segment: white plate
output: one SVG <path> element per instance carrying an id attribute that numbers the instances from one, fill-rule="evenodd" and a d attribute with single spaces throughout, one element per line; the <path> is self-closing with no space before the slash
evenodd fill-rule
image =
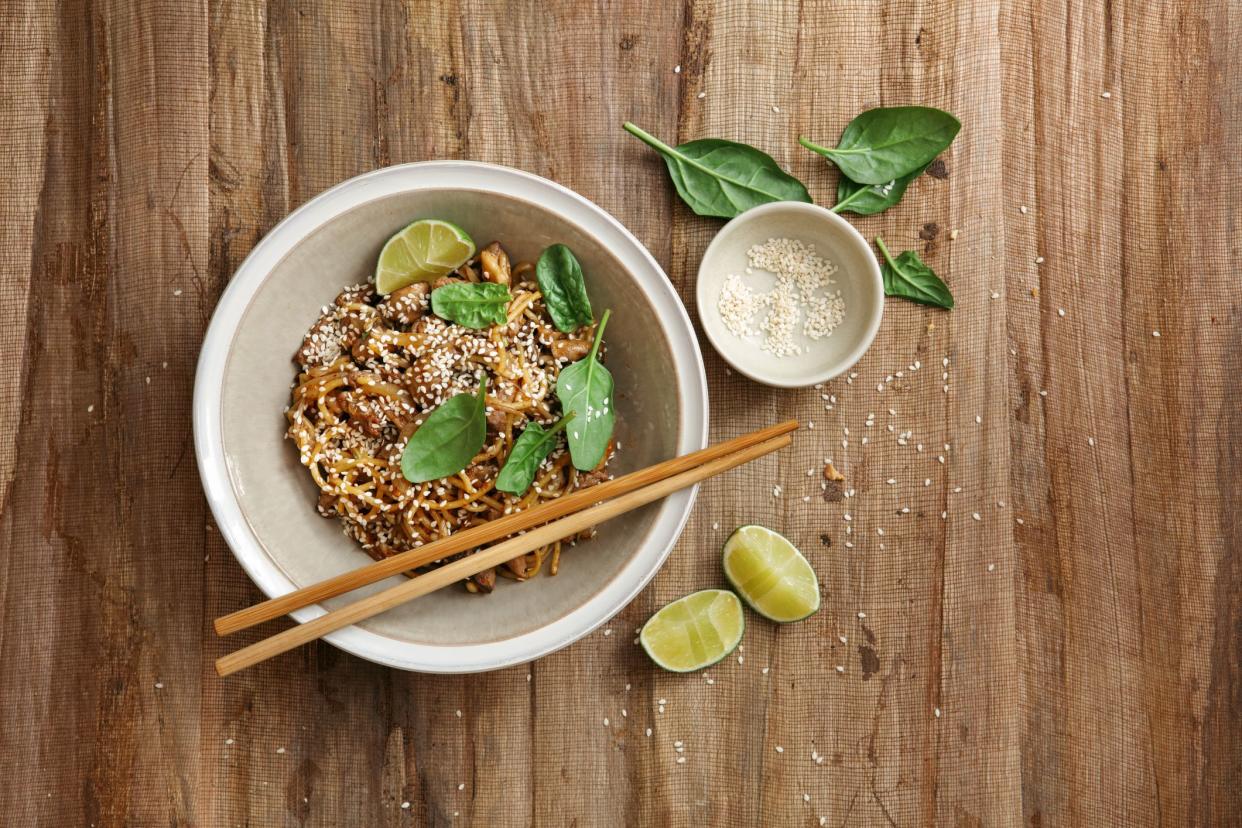
<path id="1" fill-rule="evenodd" d="M 529 257 L 550 240 L 569 240 L 583 262 L 592 295 L 615 307 L 608 331 L 609 364 L 618 376 L 618 436 L 633 438 L 618 456 L 619 472 L 704 447 L 708 434 L 707 392 L 702 360 L 688 315 L 655 259 L 622 225 L 596 205 L 556 183 L 518 170 L 471 162 L 439 161 L 389 167 L 351 179 L 315 197 L 278 224 L 242 263 L 217 306 L 200 354 L 194 393 L 195 446 L 204 489 L 219 528 L 240 564 L 266 595 L 276 596 L 369 561 L 359 548 L 314 511 L 314 489 L 283 434 L 283 409 L 295 370 L 289 358 L 307 328 L 342 285 L 365 278 L 384 239 L 406 221 L 440 208 L 472 232 L 514 235 L 519 256 Z M 403 669 L 448 673 L 492 670 L 532 660 L 580 639 L 618 612 L 642 589 L 663 563 L 686 522 L 697 489 L 689 489 L 601 527 L 599 537 L 563 555 L 560 575 L 519 584 L 502 581 L 493 595 L 480 597 L 448 589 L 329 635 L 325 640 L 358 656 Z M 330 609 L 397 581 L 392 579 L 326 603 Z M 323 606 L 311 606 L 291 614 L 300 623 L 325 613 Z"/>

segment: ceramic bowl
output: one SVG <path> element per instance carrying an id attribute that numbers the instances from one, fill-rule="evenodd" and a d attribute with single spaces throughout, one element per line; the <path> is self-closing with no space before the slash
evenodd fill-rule
<path id="1" fill-rule="evenodd" d="M 884 291 L 879 265 L 865 238 L 845 219 L 818 205 L 796 202 L 777 202 L 756 207 L 729 221 L 708 246 L 700 265 L 696 289 L 698 310 L 703 329 L 715 349 L 735 370 L 761 383 L 778 387 L 804 387 L 822 383 L 845 372 L 861 358 L 877 334 L 883 313 Z M 740 338 L 727 328 L 718 309 L 719 296 L 729 274 L 738 274 L 757 292 L 767 292 L 775 280 L 771 275 L 757 271 L 746 275 L 749 248 L 773 238 L 792 238 L 815 246 L 815 252 L 837 266 L 832 290 L 839 290 L 846 306 L 841 323 L 828 336 L 813 341 L 798 329 L 794 341 L 803 348 L 801 353 L 778 358 L 762 349 L 759 336 Z M 760 311 L 753 326 L 757 329 L 764 311 Z"/>
<path id="2" fill-rule="evenodd" d="M 608 365 L 616 380 L 617 436 L 623 447 L 610 468 L 619 475 L 706 445 L 708 417 L 704 369 L 691 322 L 667 278 L 651 255 L 619 222 L 596 205 L 554 182 L 517 170 L 479 163 L 438 161 L 390 167 L 351 179 L 312 199 L 276 226 L 242 263 L 217 306 L 201 352 L 194 391 L 194 432 L 200 472 L 213 515 L 238 561 L 266 596 L 276 596 L 368 563 L 371 559 L 332 521 L 315 513 L 316 489 L 285 436 L 284 414 L 296 370 L 291 358 L 308 328 L 343 286 L 369 280 L 384 240 L 413 219 L 434 216 L 460 225 L 481 245 L 499 239 L 515 261 L 534 260 L 548 243 L 566 243 L 581 261 L 594 308 L 614 310 L 607 332 Z M 597 538 L 564 552 L 558 576 L 541 575 L 523 584 L 501 578 L 493 595 L 478 596 L 450 587 L 328 636 L 327 641 L 363 658 L 402 669 L 435 672 L 468 672 L 495 669 L 535 659 L 585 636 L 625 606 L 659 569 L 683 528 L 696 493 L 688 489 L 601 526 Z M 401 581 L 397 577 L 325 603 L 330 609 Z M 323 614 L 326 606 L 311 606 L 291 614 L 300 623 Z"/>

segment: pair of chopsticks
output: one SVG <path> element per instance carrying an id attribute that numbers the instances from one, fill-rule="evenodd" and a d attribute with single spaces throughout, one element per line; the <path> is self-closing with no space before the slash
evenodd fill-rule
<path id="1" fill-rule="evenodd" d="M 457 560 L 217 659 L 216 670 L 222 678 L 348 626 L 536 549 L 586 529 L 789 445 L 799 424 L 792 419 L 561 497 L 526 511 L 512 513 L 433 542 L 216 619 L 214 624 L 217 635 L 228 635 L 298 609 L 513 534 L 513 536 Z"/>

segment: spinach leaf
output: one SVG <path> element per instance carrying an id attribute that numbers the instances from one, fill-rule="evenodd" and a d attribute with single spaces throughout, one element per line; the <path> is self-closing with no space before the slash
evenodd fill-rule
<path id="1" fill-rule="evenodd" d="M 532 485 L 540 465 L 555 447 L 558 433 L 576 416 L 575 412 L 570 412 L 546 431 L 539 423 L 533 421 L 529 423 L 515 442 L 495 482 L 495 489 L 517 495 L 522 494 Z"/>
<path id="2" fill-rule="evenodd" d="M 571 332 L 581 326 L 590 324 L 595 321 L 587 293 L 582 269 L 574 254 L 564 244 L 553 244 L 543 251 L 536 265 L 536 278 L 546 305 L 556 327 L 563 332 Z"/>
<path id="3" fill-rule="evenodd" d="M 454 282 L 432 290 L 430 298 L 432 311 L 437 316 L 472 329 L 480 329 L 496 324 L 504 324 L 507 320 L 507 307 L 512 298 L 507 286 L 488 282 L 482 283 Z"/>
<path id="4" fill-rule="evenodd" d="M 623 128 L 664 155 L 670 176 L 681 198 L 698 215 L 732 218 L 753 207 L 770 202 L 783 201 L 812 202 L 811 197 L 802 183 L 782 170 L 772 158 L 754 147 L 721 139 L 704 139 L 688 142 L 675 148 L 665 144 L 633 124 L 626 121 Z"/>
<path id="5" fill-rule="evenodd" d="M 838 213 L 847 211 L 862 215 L 871 215 L 882 212 L 900 201 L 909 184 L 924 173 L 931 162 L 911 173 L 882 185 L 868 185 L 858 184 L 842 174 L 838 183 L 837 194 L 838 202 L 831 210 Z"/>
<path id="6" fill-rule="evenodd" d="M 950 144 L 960 129 L 961 124 L 954 116 L 941 110 L 927 107 L 908 106 L 871 109 L 860 114 L 846 127 L 836 148 L 823 147 L 803 137 L 798 140 L 803 146 L 828 158 L 851 180 L 860 184 L 882 185 L 903 177 L 928 164 Z"/>
<path id="7" fill-rule="evenodd" d="M 904 298 L 923 304 L 952 309 L 954 305 L 954 299 L 947 285 L 920 259 L 915 251 L 904 251 L 895 260 L 881 238 L 877 236 L 876 243 L 884 258 L 882 269 L 885 295 Z"/>
<path id="8" fill-rule="evenodd" d="M 579 470 L 587 471 L 596 468 L 603 458 L 614 429 L 613 390 L 614 382 L 610 372 L 598 361 L 597 356 L 605 327 L 610 316 L 610 310 L 605 312 L 598 325 L 591 351 L 586 357 L 565 367 L 557 377 L 556 392 L 563 411 L 577 412 L 582 418 L 567 429 L 567 439 L 573 464 Z"/>
<path id="9" fill-rule="evenodd" d="M 483 446 L 486 436 L 485 406 L 487 377 L 485 373 L 481 377 L 478 395 L 458 394 L 446 401 L 431 412 L 406 444 L 401 461 L 402 473 L 409 482 L 419 483 L 451 476 L 467 467 Z"/>

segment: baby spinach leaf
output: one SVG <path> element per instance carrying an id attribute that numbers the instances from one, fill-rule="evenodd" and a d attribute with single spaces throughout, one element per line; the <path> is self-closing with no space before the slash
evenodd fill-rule
<path id="1" fill-rule="evenodd" d="M 770 156 L 751 146 L 721 139 L 700 139 L 673 148 L 633 124 L 626 121 L 623 128 L 664 155 L 670 176 L 681 198 L 698 215 L 732 218 L 753 207 L 770 202 L 783 201 L 812 202 L 811 197 L 802 183 L 782 170 Z"/>
<path id="2" fill-rule="evenodd" d="M 536 265 L 536 278 L 546 306 L 557 328 L 564 332 L 571 332 L 578 327 L 591 324 L 594 320 L 581 267 L 571 250 L 563 244 L 553 244 L 543 251 Z"/>
<path id="3" fill-rule="evenodd" d="M 881 238 L 877 236 L 876 243 L 883 256 L 882 272 L 885 295 L 904 298 L 920 303 L 950 309 L 954 307 L 954 299 L 947 285 L 920 259 L 915 251 L 904 251 L 895 260 Z"/>
<path id="4" fill-rule="evenodd" d="M 436 316 L 472 329 L 480 329 L 497 324 L 504 324 L 507 320 L 507 307 L 512 297 L 506 286 L 493 283 L 454 282 L 432 290 L 430 298 L 432 311 Z"/>
<path id="5" fill-rule="evenodd" d="M 442 478 L 455 474 L 468 466 L 486 440 L 486 418 L 485 407 L 487 376 L 482 374 L 477 395 L 459 394 L 446 401 L 431 412 L 407 443 L 403 451 L 401 465 L 403 475 L 410 482 L 419 483 Z"/>
<path id="6" fill-rule="evenodd" d="M 534 420 L 529 423 L 515 442 L 495 482 L 496 489 L 516 495 L 522 494 L 532 485 L 540 465 L 556 446 L 557 436 L 575 416 L 575 412 L 570 412 L 547 430 Z"/>
<path id="7" fill-rule="evenodd" d="M 930 162 L 912 173 L 882 185 L 868 185 L 858 184 L 842 174 L 838 184 L 837 193 L 838 203 L 830 209 L 834 212 L 852 212 L 862 215 L 870 215 L 879 213 L 899 203 L 910 183 L 921 175 L 930 166 Z"/>
<path id="8" fill-rule="evenodd" d="M 836 148 L 829 148 L 814 143 L 803 137 L 798 140 L 805 147 L 828 158 L 851 180 L 860 184 L 882 185 L 903 177 L 928 164 L 950 144 L 960 129 L 961 123 L 949 113 L 929 107 L 907 106 L 870 109 L 860 114 L 846 127 Z"/>
<path id="9" fill-rule="evenodd" d="M 556 386 L 556 393 L 563 410 L 575 412 L 581 417 L 566 429 L 568 443 L 573 464 L 577 469 L 585 471 L 594 469 L 603 458 L 614 429 L 613 391 L 614 382 L 610 372 L 596 359 L 604 331 L 611 312 L 606 310 L 598 325 L 591 351 L 586 357 L 565 367 L 559 374 Z"/>

